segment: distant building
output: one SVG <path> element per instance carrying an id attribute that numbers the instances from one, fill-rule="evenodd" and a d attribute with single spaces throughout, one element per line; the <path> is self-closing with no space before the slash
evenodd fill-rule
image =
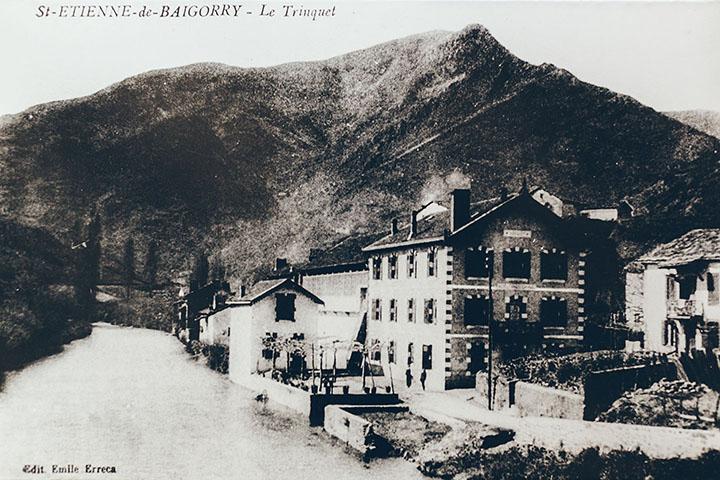
<path id="1" fill-rule="evenodd" d="M 670 242 L 659 246 L 633 263 L 626 271 L 627 289 L 635 293 L 627 297 L 626 309 L 643 327 L 645 335 L 645 348 L 665 352 L 684 352 L 694 349 L 710 349 L 718 347 L 718 323 L 720 319 L 720 293 L 718 285 L 720 281 L 720 229 L 696 229 Z"/>
<path id="2" fill-rule="evenodd" d="M 369 255 L 368 318 L 367 344 L 373 349 L 369 360 L 379 364 L 399 382 L 404 382 L 406 369 L 410 367 L 416 386 L 423 370 L 427 375 L 427 388 L 435 390 L 473 385 L 475 372 L 486 368 L 489 318 L 494 320 L 494 335 L 502 355 L 517 355 L 542 347 L 573 348 L 582 344 L 586 314 L 585 295 L 588 254 L 580 238 L 556 212 L 552 202 L 541 203 L 525 189 L 520 192 L 472 204 L 469 190 L 454 190 L 449 207 L 421 218 L 413 211 L 408 223 L 400 227 L 393 221 L 389 234 L 363 249 Z M 493 278 L 493 299 L 488 296 L 490 274 Z"/>
<path id="3" fill-rule="evenodd" d="M 173 323 L 173 333 L 183 340 L 189 342 L 191 341 L 200 340 L 201 326 L 201 321 L 207 322 L 208 316 L 216 310 L 224 305 L 225 300 L 231 295 L 229 284 L 226 282 L 212 282 L 200 288 L 186 293 L 182 288 L 180 299 L 174 303 L 174 309 L 175 317 Z"/>

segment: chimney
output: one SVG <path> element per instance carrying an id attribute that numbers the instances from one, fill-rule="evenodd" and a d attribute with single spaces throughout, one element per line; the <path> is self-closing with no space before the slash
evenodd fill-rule
<path id="1" fill-rule="evenodd" d="M 246 287 L 245 285 L 241 283 L 239 286 L 239 295 L 240 297 L 244 297 L 246 294 Z"/>
<path id="2" fill-rule="evenodd" d="M 275 261 L 274 271 L 278 271 L 282 270 L 286 268 L 288 264 L 286 258 L 276 258 Z"/>
<path id="3" fill-rule="evenodd" d="M 451 194 L 450 225 L 450 231 L 454 232 L 469 222 L 470 216 L 470 189 L 454 189 Z"/>
<path id="4" fill-rule="evenodd" d="M 503 201 L 507 200 L 508 198 L 509 192 L 507 188 L 508 187 L 502 186 L 500 189 L 500 200 Z"/>
<path id="5" fill-rule="evenodd" d="M 311 248 L 309 252 L 308 261 L 312 263 L 313 262 L 318 260 L 322 254 L 323 250 L 324 249 L 316 248 Z"/>
<path id="6" fill-rule="evenodd" d="M 413 238 L 417 233 L 417 216 L 418 212 L 414 210 L 412 212 L 411 210 L 410 231 L 408 239 L 409 238 Z"/>
<path id="7" fill-rule="evenodd" d="M 390 233 L 392 235 L 394 235 L 398 233 L 398 220 L 395 218 L 393 218 L 391 222 L 391 226 Z"/>

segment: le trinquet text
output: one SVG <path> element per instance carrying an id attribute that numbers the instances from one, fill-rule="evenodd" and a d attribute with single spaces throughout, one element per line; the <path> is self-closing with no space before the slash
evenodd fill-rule
<path id="1" fill-rule="evenodd" d="M 329 5 L 325 8 L 307 8 L 300 4 L 254 4 L 250 5 L 238 4 L 185 4 L 181 5 L 165 4 L 156 6 L 121 4 L 63 4 L 52 6 L 39 4 L 34 15 L 38 18 L 66 18 L 70 19 L 105 18 L 160 18 L 164 19 L 185 18 L 250 17 L 317 20 L 336 16 L 336 9 L 335 5 Z"/>

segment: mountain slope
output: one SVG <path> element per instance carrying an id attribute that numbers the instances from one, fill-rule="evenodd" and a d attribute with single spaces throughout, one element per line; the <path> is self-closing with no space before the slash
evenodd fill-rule
<path id="1" fill-rule="evenodd" d="M 686 124 L 702 132 L 706 133 L 720 139 L 720 112 L 707 110 L 690 110 L 688 111 L 678 111 L 664 112 L 667 116 Z"/>
<path id="2" fill-rule="evenodd" d="M 192 253 L 204 248 L 223 256 L 233 276 L 241 276 L 278 255 L 302 262 L 312 247 L 331 246 L 347 236 L 384 229 L 391 218 L 470 180 L 476 197 L 494 196 L 501 185 L 518 188 L 524 176 L 559 195 L 603 207 L 629 195 L 647 207 L 646 224 L 630 237 L 633 246 L 664 236 L 660 226 L 686 204 L 667 209 L 655 193 L 663 188 L 694 191 L 701 200 L 712 197 L 720 141 L 658 113 L 628 97 L 579 81 L 568 72 L 547 64 L 535 66 L 514 57 L 480 25 L 456 33 L 434 32 L 402 39 L 323 61 L 251 70 L 207 63 L 135 76 L 88 97 L 36 106 L 0 125 L 0 167 L 10 173 L 0 181 L 0 206 L 9 217 L 46 227 L 67 241 L 72 240 L 68 227 L 77 218 L 101 212 L 107 259 L 118 258 L 123 240 L 132 235 L 140 253 L 151 237 L 159 243 L 161 275 L 167 280 L 187 269 Z M 688 213 L 686 223 L 699 226 L 720 220 L 701 208 Z M 703 165 L 700 177 L 694 165 Z"/>

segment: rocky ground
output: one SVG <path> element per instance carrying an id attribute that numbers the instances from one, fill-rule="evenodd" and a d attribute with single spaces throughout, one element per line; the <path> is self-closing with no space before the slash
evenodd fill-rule
<path id="1" fill-rule="evenodd" d="M 720 394 L 700 384 L 681 381 L 669 381 L 663 380 L 646 389 L 641 389 L 629 392 L 619 399 L 604 413 L 599 417 L 600 421 L 608 422 L 699 429 L 718 429 L 718 410 L 720 406 Z"/>

